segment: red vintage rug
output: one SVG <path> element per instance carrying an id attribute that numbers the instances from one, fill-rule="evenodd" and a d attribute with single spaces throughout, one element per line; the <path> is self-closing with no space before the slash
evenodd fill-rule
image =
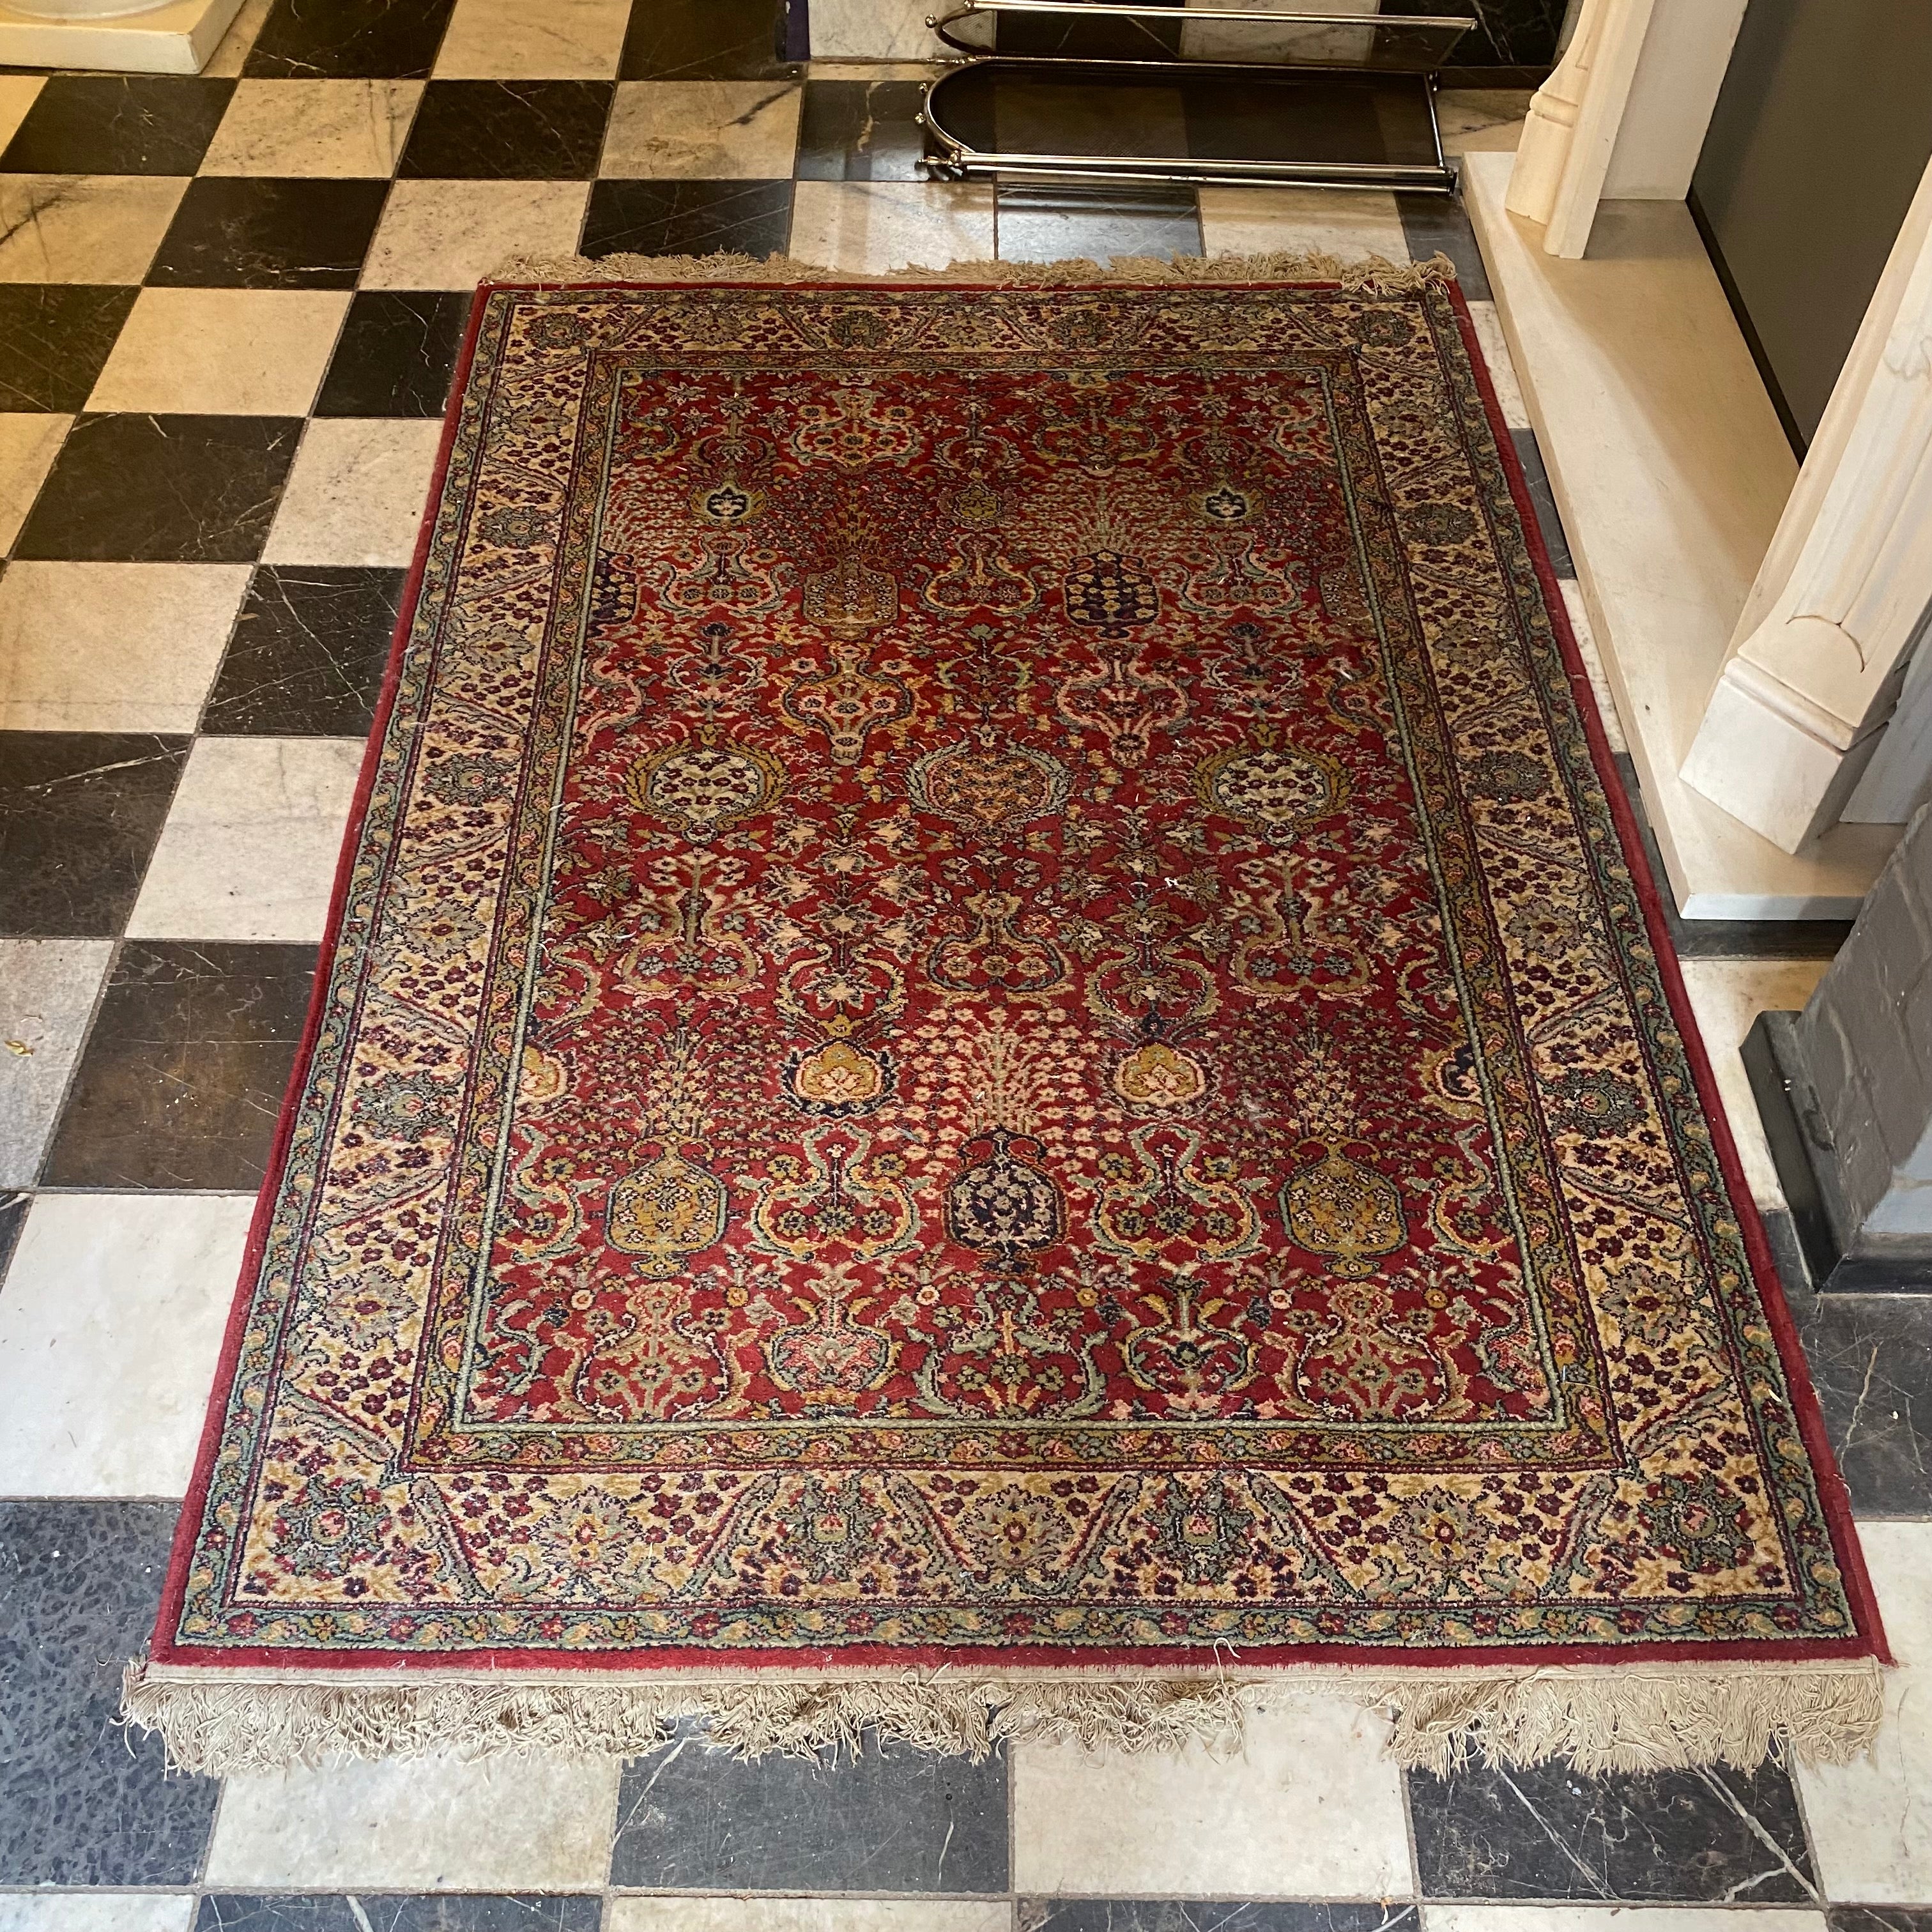
<path id="1" fill-rule="evenodd" d="M 128 1708 L 203 1768 L 437 1745 L 634 1750 L 693 1710 L 746 1748 L 804 1745 L 868 1723 L 955 1749 L 1041 1728 L 1144 1742 L 1226 1719 L 1246 1682 L 1292 1675 L 1388 1706 L 1408 1762 L 1443 1763 L 1464 1750 L 1635 1766 L 1856 1750 L 1876 1722 L 1881 1636 L 1820 1422 L 1462 302 L 1438 267 L 1303 282 L 1264 262 L 1101 275 L 990 268 L 874 284 L 718 264 L 632 264 L 625 284 L 494 286 L 481 296 L 407 619 L 352 830 L 313 1022 L 262 1204 L 151 1660 L 132 1673 Z"/>

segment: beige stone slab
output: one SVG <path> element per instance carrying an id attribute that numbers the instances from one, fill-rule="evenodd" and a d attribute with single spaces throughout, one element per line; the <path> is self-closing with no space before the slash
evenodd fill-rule
<path id="1" fill-rule="evenodd" d="M 229 1889 L 269 1889 L 293 1886 L 339 1890 L 535 1892 L 598 1889 L 605 1883 L 621 1766 L 614 1758 L 570 1762 L 522 1756 L 467 1764 L 436 1758 L 346 1763 L 273 1775 L 230 1778 L 209 1847 L 204 1882 Z"/>
<path id="2" fill-rule="evenodd" d="M 82 72 L 125 72 L 191 76 L 200 72 L 230 26 L 242 0 L 164 0 L 143 8 L 128 4 L 88 16 L 53 18 L 44 6 L 38 11 L 0 0 L 0 64 Z"/>
<path id="3" fill-rule="evenodd" d="M 264 560 L 273 563 L 406 567 L 412 559 L 440 440 L 440 424 L 433 421 L 346 418 L 313 419 L 308 424 L 264 550 Z"/>
<path id="4" fill-rule="evenodd" d="M 1628 752 L 1628 737 L 1618 711 L 1616 698 L 1606 675 L 1580 586 L 1573 578 L 1558 580 L 1558 591 L 1588 678 L 1606 740 L 1613 754 Z M 1666 881 L 1658 880 L 1659 890 L 1668 890 Z"/>
<path id="5" fill-rule="evenodd" d="M 248 55 L 268 16 L 273 0 L 244 0 L 229 28 L 201 71 L 205 76 L 230 78 L 241 76 Z"/>
<path id="6" fill-rule="evenodd" d="M 802 260 L 834 267 L 878 273 L 908 266 L 944 267 L 955 261 L 991 260 L 995 250 L 994 190 L 990 184 L 910 182 L 831 182 L 804 181 L 795 185 L 790 253 Z"/>
<path id="7" fill-rule="evenodd" d="M 339 855 L 364 748 L 359 740 L 201 737 L 193 748 L 128 924 L 130 937 L 307 943 L 321 939 Z"/>
<path id="8" fill-rule="evenodd" d="M 130 285 L 142 281 L 187 187 L 186 178 L 153 176 L 4 175 L 0 181 L 0 283 L 84 283 Z"/>
<path id="9" fill-rule="evenodd" d="M 1542 252 L 1540 232 L 1504 208 L 1512 157 L 1478 152 L 1464 158 L 1462 183 L 1513 361 L 1577 568 L 1583 597 L 1642 779 L 1645 801 L 1679 907 L 1687 917 L 1733 920 L 1851 917 L 1897 837 L 1897 828 L 1842 824 L 1797 856 L 1786 854 L 1684 784 L 1678 776 L 1723 662 L 1730 636 L 1796 475 L 1795 460 L 1688 212 L 1680 202 L 1604 202 L 1586 259 L 1563 261 Z"/>
<path id="10" fill-rule="evenodd" d="M 0 1190 L 30 1187 L 34 1184 L 113 949 L 110 940 L 16 938 L 0 939 Z"/>
<path id="11" fill-rule="evenodd" d="M 600 175 L 615 178 L 789 178 L 795 161 L 802 90 L 795 84 L 764 81 L 629 82 L 617 86 L 599 167 Z"/>
<path id="12" fill-rule="evenodd" d="M 1400 1772 L 1384 1755 L 1387 1720 L 1342 1699 L 1284 1692 L 1252 1712 L 1242 1752 L 1217 1756 L 1194 1744 L 1181 1753 L 1090 1753 L 1077 1744 L 1021 1744 L 1012 1750 L 1013 1883 L 1018 1893 L 1168 1897 L 1381 1898 L 1409 1892 L 1410 1864 Z"/>
<path id="13" fill-rule="evenodd" d="M 20 561 L 0 578 L 0 730 L 193 732 L 248 586 L 248 566 Z"/>
<path id="14" fill-rule="evenodd" d="M 1012 1932 L 1012 1909 L 1004 1901 L 926 1900 L 817 1898 L 648 1898 L 632 1895 L 614 1898 L 608 1910 L 604 1932 Z"/>
<path id="15" fill-rule="evenodd" d="M 254 1204 L 252 1195 L 51 1194 L 37 1196 L 28 1213 L 0 1301 L 0 1491 L 7 1496 L 177 1496 L 186 1492 Z"/>
<path id="16" fill-rule="evenodd" d="M 1399 263 L 1411 259 L 1398 206 L 1394 194 L 1382 191 L 1208 184 L 1198 190 L 1204 251 L 1208 255 L 1275 252 L 1332 254 L 1351 260 L 1377 256 Z"/>
<path id="17" fill-rule="evenodd" d="M 0 412 L 0 553 L 9 549 L 24 521 L 74 420 L 66 415 L 31 412 Z"/>
<path id="18" fill-rule="evenodd" d="M 1493 302 L 1472 300 L 1467 305 L 1489 374 L 1506 422 L 1510 428 L 1529 428 L 1530 421 L 1502 326 Z"/>
<path id="19" fill-rule="evenodd" d="M 147 287 L 141 291 L 88 399 L 90 411 L 304 416 L 314 400 L 352 298 L 348 292 Z"/>
<path id="20" fill-rule="evenodd" d="M 632 0 L 545 0 L 538 7 L 525 0 L 458 0 L 433 70 L 436 79 L 612 79 L 616 76 Z"/>
<path id="21" fill-rule="evenodd" d="M 1880 1736 L 1868 1756 L 1844 1766 L 1799 1766 L 1796 1775 L 1815 1851 L 1822 1888 L 1834 1901 L 1880 1904 L 1932 1900 L 1932 1522 L 1866 1522 L 1858 1531 L 1889 1644 L 1901 1667 L 1886 1677 L 1886 1714 Z"/>
<path id="22" fill-rule="evenodd" d="M 202 175 L 388 178 L 394 172 L 422 94 L 422 82 L 389 79 L 301 80 L 244 80 L 239 81 L 199 170 Z"/>
<path id="23" fill-rule="evenodd" d="M 589 188 L 587 182 L 412 180 L 395 182 L 386 202 L 361 277 L 364 288 L 470 290 L 514 257 L 568 256 L 576 253 Z"/>
<path id="24" fill-rule="evenodd" d="M 0 1932 L 188 1932 L 196 1909 L 196 1900 L 189 1894 L 40 1892 L 0 1894 Z"/>

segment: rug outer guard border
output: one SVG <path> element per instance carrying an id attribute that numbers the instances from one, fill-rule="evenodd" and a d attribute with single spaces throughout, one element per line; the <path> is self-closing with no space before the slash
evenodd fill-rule
<path id="1" fill-rule="evenodd" d="M 1466 303 L 1444 257 L 1414 266 L 1281 255 L 1166 262 L 956 263 L 946 270 L 857 274 L 776 258 L 639 258 L 523 263 L 478 288 L 458 359 L 424 514 L 340 856 L 306 1024 L 250 1228 L 190 1487 L 183 1505 L 150 1654 L 128 1666 L 124 1720 L 162 1732 L 174 1763 L 212 1772 L 437 1749 L 473 1756 L 526 1749 L 598 1753 L 647 1748 L 678 1716 L 710 1715 L 718 1744 L 749 1755 L 854 1742 L 862 1729 L 976 1756 L 1007 1736 L 1070 1736 L 1130 1749 L 1237 1736 L 1251 1691 L 1294 1689 L 1344 1695 L 1394 1714 L 1392 1754 L 1404 1763 L 1443 1770 L 1472 1756 L 1522 1765 L 1563 1756 L 1582 1771 L 1762 1762 L 1766 1754 L 1840 1762 L 1867 1748 L 1883 1713 L 1880 1666 L 1892 1661 L 1804 1360 L 1694 1021 L 1636 829 Z M 171 1641 L 300 1094 L 321 1025 L 351 874 L 449 470 L 464 397 L 490 297 L 521 286 L 574 285 L 1078 286 L 1183 282 L 1407 289 L 1446 286 L 1589 745 L 1784 1372 L 1859 1630 L 1846 1642 L 1652 1644 L 1641 1660 L 1589 1645 L 1493 1652 L 1479 1662 L 1466 1650 L 1405 1652 L 1402 1664 L 1366 1664 L 1355 1646 L 1308 1646 L 1265 1666 L 1150 1646 L 1132 1666 L 1080 1665 L 1016 1649 L 885 1653 L 866 1664 L 742 1662 L 722 1671 L 605 1651 L 559 1668 L 551 1652 L 483 1651 L 433 1663 L 392 1652 L 224 1652 L 218 1665 Z"/>

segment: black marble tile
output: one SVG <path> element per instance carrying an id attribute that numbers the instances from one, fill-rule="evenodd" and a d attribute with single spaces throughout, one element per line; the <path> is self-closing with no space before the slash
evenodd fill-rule
<path id="1" fill-rule="evenodd" d="M 1407 1774 L 1421 1894 L 1426 1898 L 1718 1902 L 1750 1906 L 1818 1898 L 1797 1796 L 1787 1773 L 1772 1764 L 1748 1774 L 1730 1769 L 1587 1777 L 1558 1763 L 1524 1769 L 1470 1768 L 1443 1780 L 1425 1772 Z"/>
<path id="2" fill-rule="evenodd" d="M 0 1190 L 0 1287 L 4 1287 L 7 1270 L 32 1199 L 32 1193 L 25 1190 Z"/>
<path id="3" fill-rule="evenodd" d="M 1492 299 L 1490 286 L 1472 227 L 1460 200 L 1448 194 L 1398 192 L 1396 199 L 1412 258 L 1424 261 L 1439 252 L 1448 256 L 1455 266 L 1463 296 L 1472 301 Z"/>
<path id="4" fill-rule="evenodd" d="M 199 177 L 190 182 L 147 274 L 149 286 L 304 289 L 354 288 L 388 193 L 388 183 L 374 179 Z"/>
<path id="5" fill-rule="evenodd" d="M 145 1648 L 158 1602 L 177 1508 L 170 1502 L 0 1502 L 0 1885 L 131 1887 L 191 1884 L 199 1873 L 220 1787 L 212 1779 L 164 1774 L 160 1740 L 117 1725 L 121 1672 L 126 1659 Z"/>
<path id="6" fill-rule="evenodd" d="M 302 428 L 299 418 L 114 414 L 79 417 L 65 440 L 15 545 L 19 559 L 217 562 L 252 562 L 262 550 Z"/>
<path id="7" fill-rule="evenodd" d="M 191 740 L 142 734 L 0 732 L 0 935 L 116 937 L 125 923 L 166 814 Z"/>
<path id="8" fill-rule="evenodd" d="M 595 174 L 614 90 L 611 82 L 577 80 L 435 80 L 426 86 L 398 167 L 404 178 L 587 179 Z"/>
<path id="9" fill-rule="evenodd" d="M 428 77 L 430 71 L 455 0 L 276 0 L 254 42 L 243 69 L 252 78 Z"/>
<path id="10" fill-rule="evenodd" d="M 252 1190 L 260 1185 L 302 1032 L 318 948 L 314 946 L 226 942 L 124 942 L 119 950 L 57 1127 L 43 1178 L 47 1186 Z"/>
<path id="11" fill-rule="evenodd" d="M 0 286 L 0 412 L 77 412 L 82 408 L 139 292 L 131 286 L 23 284 Z"/>
<path id="12" fill-rule="evenodd" d="M 1850 1490 L 1855 1514 L 1861 1517 L 1932 1517 L 1932 1296 L 1902 1294 L 1817 1295 L 1787 1280 L 1786 1293 L 1840 1472 Z"/>
<path id="13" fill-rule="evenodd" d="M 56 74 L 46 80 L 0 158 L 0 172 L 190 176 L 198 168 L 234 89 L 232 80 L 140 75 L 122 76 Z"/>
<path id="14" fill-rule="evenodd" d="M 257 568 L 205 708 L 201 728 L 203 735 L 357 737 L 366 735 L 373 723 L 406 574 L 400 569 L 284 566 Z"/>
<path id="15" fill-rule="evenodd" d="M 1478 24 L 1456 46 L 1451 57 L 1452 65 L 1548 67 L 1555 59 L 1557 40 L 1565 11 L 1566 0 L 1473 0 L 1468 8 L 1457 10 L 1474 16 Z"/>
<path id="16" fill-rule="evenodd" d="M 606 180 L 592 183 L 583 232 L 582 253 L 593 257 L 618 252 L 675 254 L 734 251 L 760 256 L 785 249 L 790 231 L 791 187 L 790 181 Z"/>
<path id="17" fill-rule="evenodd" d="M 362 291 L 354 297 L 314 412 L 322 416 L 428 418 L 442 416 L 472 303 L 470 296 L 457 292 Z"/>
<path id="18" fill-rule="evenodd" d="M 1002 260 L 1040 261 L 1082 258 L 1104 262 L 1114 256 L 1200 255 L 1203 249 L 1198 201 L 1192 189 L 1180 187 L 1084 187 L 1077 185 L 1002 184 L 997 191 L 998 253 Z"/>
<path id="19" fill-rule="evenodd" d="M 1546 471 L 1533 429 L 1522 427 L 1510 432 L 1535 513 L 1537 523 L 1552 568 L 1558 578 L 1574 578 L 1576 572 Z"/>
<path id="20" fill-rule="evenodd" d="M 804 88 L 795 172 L 797 178 L 820 180 L 916 180 L 922 178 L 916 164 L 922 151 L 922 130 L 915 124 L 924 92 L 916 81 L 808 80 Z"/>
<path id="21" fill-rule="evenodd" d="M 1017 1932 L 1420 1932 L 1420 1907 L 1398 1903 L 1252 1902 L 1136 1899 L 1022 1898 L 1017 1903 Z"/>
<path id="22" fill-rule="evenodd" d="M 207 1895 L 201 1900 L 193 1932 L 599 1932 L 602 1898 L 586 1895 L 358 1894 Z"/>
<path id="23" fill-rule="evenodd" d="M 784 59 L 784 0 L 646 0 L 633 7 L 619 70 L 621 80 L 764 79 L 795 71 Z"/>
<path id="24" fill-rule="evenodd" d="M 621 1784 L 610 1881 L 616 1886 L 740 1891 L 985 1893 L 1004 1892 L 1008 1885 L 1006 1766 L 998 1755 L 979 1765 L 868 1738 L 862 1756 L 807 1760 L 768 1757 L 749 1763 L 704 1748 L 700 1727 L 688 1724 L 665 1749 L 626 1764 Z"/>

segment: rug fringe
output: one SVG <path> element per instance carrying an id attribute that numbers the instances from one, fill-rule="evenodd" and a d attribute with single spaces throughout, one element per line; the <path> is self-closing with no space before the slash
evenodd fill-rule
<path id="1" fill-rule="evenodd" d="M 1883 1714 L 1882 1676 L 1870 1659 L 1848 1664 L 1377 1676 L 1365 1672 L 982 1680 L 946 1674 L 827 1681 L 789 1679 L 650 1684 L 462 1678 L 344 1682 L 166 1674 L 136 1659 L 123 1678 L 123 1722 L 162 1736 L 172 1767 L 216 1775 L 262 1772 L 346 1757 L 372 1759 L 440 1752 L 470 1760 L 524 1751 L 574 1758 L 640 1754 L 664 1743 L 679 1719 L 705 1719 L 709 1744 L 746 1758 L 862 1749 L 868 1733 L 979 1762 L 1004 1740 L 1063 1739 L 1127 1752 L 1240 1744 L 1249 1705 L 1283 1691 L 1338 1695 L 1390 1714 L 1390 1754 L 1402 1766 L 1444 1774 L 1472 1760 L 1520 1767 L 1560 1757 L 1583 1772 L 1691 1768 L 1720 1762 L 1749 1770 L 1769 1757 L 1843 1763 L 1868 1748 Z"/>
<path id="2" fill-rule="evenodd" d="M 1080 257 L 1047 262 L 956 261 L 943 268 L 908 266 L 879 273 L 842 269 L 777 254 L 764 258 L 734 254 L 678 256 L 620 254 L 598 257 L 538 256 L 513 257 L 488 279 L 494 284 L 577 285 L 587 283 L 656 284 L 966 284 L 1022 287 L 1114 283 L 1135 285 L 1210 283 L 1313 282 L 1338 284 L 1348 290 L 1396 294 L 1456 280 L 1454 262 L 1441 252 L 1424 262 L 1395 262 L 1379 256 L 1347 259 L 1318 252 L 1279 252 L 1206 256 L 1114 256 L 1107 266 Z"/>

